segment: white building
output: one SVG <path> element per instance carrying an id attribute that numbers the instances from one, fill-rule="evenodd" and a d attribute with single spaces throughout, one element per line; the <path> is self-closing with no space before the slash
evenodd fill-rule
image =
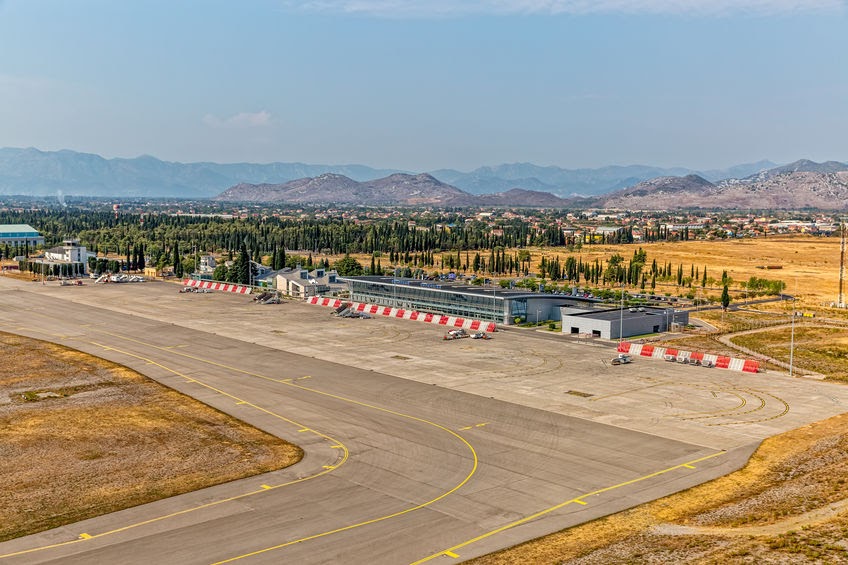
<path id="1" fill-rule="evenodd" d="M 81 246 L 79 240 L 73 239 L 65 239 L 62 246 L 51 248 L 44 253 L 46 260 L 54 262 L 77 263 L 86 263 L 88 258 L 87 250 L 85 246 Z"/>
<path id="2" fill-rule="evenodd" d="M 287 295 L 305 298 L 330 292 L 335 287 L 344 288 L 344 286 L 337 282 L 337 272 L 333 270 L 327 271 L 321 268 L 310 271 L 299 267 L 294 269 L 287 268 L 277 272 L 276 277 L 276 289 Z"/>
<path id="3" fill-rule="evenodd" d="M 217 265 L 215 258 L 211 255 L 204 255 L 199 257 L 199 272 L 203 274 L 209 274 L 213 273 Z"/>
<path id="4" fill-rule="evenodd" d="M 80 245 L 79 240 L 73 239 L 67 239 L 63 241 L 63 245 L 52 248 L 44 252 L 44 257 L 40 258 L 32 259 L 31 262 L 43 265 L 42 270 L 49 274 L 76 275 L 86 274 L 88 271 L 88 267 L 87 263 L 89 255 L 85 246 Z"/>

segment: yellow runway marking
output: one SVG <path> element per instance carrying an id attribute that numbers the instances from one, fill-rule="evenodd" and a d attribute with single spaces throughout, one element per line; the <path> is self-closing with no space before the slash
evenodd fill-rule
<path id="1" fill-rule="evenodd" d="M 292 382 L 281 384 L 330 398 L 382 412 L 435 427 L 455 437 L 468 448 L 472 459 L 472 467 L 466 476 L 451 489 L 428 501 L 397 512 L 280 544 L 220 561 L 213 565 L 218 565 L 269 552 L 299 543 L 395 518 L 429 506 L 451 495 L 467 483 L 476 472 L 479 464 L 478 455 L 472 445 L 460 435 L 446 427 L 428 420 L 364 402 L 300 385 Z M 95 330 L 99 333 L 154 349 L 162 350 L 172 354 L 242 374 L 273 382 L 280 382 L 270 377 L 174 350 L 168 350 L 160 346 L 110 332 Z M 249 402 L 250 406 L 294 424 L 294 422 Z M 197 383 L 238 401 L 237 397 L 204 383 Z M 343 460 L 333 468 L 338 467 L 346 461 L 350 452 L 345 448 Z M 143 357 L 127 352 L 114 350 L 142 360 L 150 360 Z M 300 480 L 311 479 L 334 470 L 328 469 L 320 473 Z M 313 432 L 335 443 L 342 444 L 320 432 Z M 102 534 L 96 537 L 119 531 L 145 523 L 145 522 Z M 164 369 L 184 377 L 175 371 L 154 362 Z M 163 520 L 165 517 L 158 517 L 147 522 Z M 308 428 L 302 426 L 298 431 L 308 431 Z"/>
<path id="2" fill-rule="evenodd" d="M 163 515 L 97 534 L 82 534 L 76 539 L 0 555 L 0 559 L 32 553 L 71 545 L 91 539 L 95 539 L 118 533 L 203 509 L 208 508 L 302 482 L 316 478 L 326 474 L 345 463 L 349 457 L 349 450 L 340 442 L 328 435 L 303 427 L 300 431 L 310 431 L 334 443 L 342 446 L 343 454 L 339 463 L 316 474 L 271 486 L 264 485 L 259 489 Z M 244 400 L 208 384 L 195 380 L 189 380 L 222 395 L 243 403 L 274 417 L 296 426 L 302 426 L 296 422 L 283 416 Z M 93 345 L 123 354 L 157 366 L 179 377 L 188 378 L 183 374 L 150 359 L 128 352 L 105 346 L 96 342 L 88 342 Z"/>
<path id="3" fill-rule="evenodd" d="M 553 506 L 500 527 L 496 529 L 414 562 L 410 565 L 418 565 L 449 553 L 453 553 L 457 550 L 522 524 L 529 522 L 573 503 L 587 504 L 581 500 L 590 496 L 597 496 L 604 493 L 666 474 L 681 468 L 689 468 L 693 465 L 726 453 L 724 450 L 703 457 L 624 482 L 596 490 Z"/>
<path id="4" fill-rule="evenodd" d="M 482 427 L 487 426 L 488 422 L 484 423 L 481 423 L 473 425 L 471 425 L 459 428 L 458 429 L 462 431 L 468 430 L 472 429 L 476 427 Z"/>
<path id="5" fill-rule="evenodd" d="M 680 419 L 689 419 L 708 418 L 713 416 L 711 415 L 720 415 L 735 412 L 744 407 L 747 403 L 747 399 L 746 399 L 735 391 L 739 389 L 730 389 L 722 388 L 717 391 L 734 396 L 739 399 L 740 403 L 737 405 L 731 408 L 710 411 L 690 412 L 688 413 L 689 415 Z M 716 391 L 711 391 L 716 398 Z"/>
<path id="6" fill-rule="evenodd" d="M 445 551 L 443 554 L 448 557 L 453 558 L 458 558 L 459 556 L 459 555 L 453 552 L 449 551 Z"/>
<path id="7" fill-rule="evenodd" d="M 477 453 L 468 441 L 453 431 L 441 425 L 428 420 L 371 404 L 300 385 L 293 382 L 283 384 L 319 395 L 375 410 L 435 427 L 448 433 L 458 439 L 469 449 L 473 461 L 472 468 L 462 481 L 449 490 L 427 502 L 387 515 L 339 528 L 241 555 L 219 562 L 214 565 L 230 562 L 271 551 L 306 541 L 319 538 L 397 517 L 427 507 L 452 494 L 467 483 L 476 472 L 479 464 Z M 250 376 L 273 382 L 280 382 L 273 378 L 184 353 L 170 350 L 170 353 Z M 101 332 L 107 335 L 156 349 L 162 349 L 161 347 L 128 337 L 106 332 Z"/>
<path id="8" fill-rule="evenodd" d="M 587 503 L 586 502 L 579 499 L 573 499 L 573 503 L 574 502 L 580 505 L 587 505 Z"/>

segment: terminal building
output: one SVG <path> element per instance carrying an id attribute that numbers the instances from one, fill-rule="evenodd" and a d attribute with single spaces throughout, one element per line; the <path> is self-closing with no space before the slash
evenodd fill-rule
<path id="1" fill-rule="evenodd" d="M 0 224 L 0 245 L 8 245 L 11 247 L 18 246 L 22 247 L 27 246 L 33 248 L 39 245 L 44 245 L 44 237 L 36 230 L 32 227 L 26 224 Z"/>
<path id="2" fill-rule="evenodd" d="M 537 322 L 560 319 L 560 308 L 565 307 L 588 309 L 600 301 L 595 299 L 561 294 L 545 294 L 519 290 L 458 284 L 450 282 L 376 276 L 340 277 L 341 282 L 347 283 L 350 293 L 350 299 L 354 301 L 431 313 L 490 321 L 503 325 L 510 325 L 514 323 Z"/>
<path id="3" fill-rule="evenodd" d="M 80 276 L 88 273 L 88 267 L 87 263 L 89 255 L 85 246 L 80 245 L 80 241 L 76 239 L 67 239 L 63 241 L 63 245 L 48 249 L 44 253 L 43 258 L 38 258 L 30 259 L 31 264 L 32 263 L 41 265 L 37 270 L 49 274 L 67 276 Z"/>
<path id="4" fill-rule="evenodd" d="M 679 311 L 672 308 L 639 307 L 637 308 L 613 308 L 593 310 L 574 308 L 561 308 L 562 333 L 581 334 L 598 338 L 616 340 L 641 335 L 653 334 L 669 331 L 688 324 L 688 311 Z"/>

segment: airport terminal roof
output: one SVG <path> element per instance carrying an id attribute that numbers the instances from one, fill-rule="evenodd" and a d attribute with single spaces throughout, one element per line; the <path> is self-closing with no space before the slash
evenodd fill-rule
<path id="1" fill-rule="evenodd" d="M 599 310 L 570 314 L 567 315 L 603 320 L 616 321 L 623 319 L 634 319 L 649 316 L 665 316 L 669 310 L 674 310 L 671 308 L 656 308 L 646 307 L 642 310 L 637 309 L 634 311 L 629 308 L 624 308 L 623 313 L 621 308 Z"/>
<path id="2" fill-rule="evenodd" d="M 524 289 L 508 289 L 497 286 L 481 286 L 454 282 L 447 280 L 435 280 L 404 278 L 396 278 L 388 276 L 355 276 L 353 277 L 341 277 L 342 280 L 369 282 L 380 284 L 413 287 L 484 296 L 491 298 L 494 294 L 495 298 L 517 298 L 568 299 L 594 302 L 596 299 L 584 296 L 577 296 L 569 294 L 549 294 L 529 291 Z"/>
<path id="3" fill-rule="evenodd" d="M 34 228 L 27 224 L 0 224 L 0 236 L 5 235 L 18 234 L 22 235 L 26 234 L 38 237 L 40 236 L 39 232 Z"/>

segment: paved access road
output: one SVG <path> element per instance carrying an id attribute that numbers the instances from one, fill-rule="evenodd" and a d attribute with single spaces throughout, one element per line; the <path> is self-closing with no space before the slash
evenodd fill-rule
<path id="1" fill-rule="evenodd" d="M 179 325 L 121 311 L 120 307 L 101 308 L 25 284 L 0 280 L 0 326 L 3 330 L 60 343 L 122 364 L 305 448 L 305 460 L 288 469 L 179 496 L 0 544 L 0 563 L 282 563 L 453 563 L 592 519 L 716 477 L 743 464 L 755 443 L 724 452 L 700 445 L 339 364 L 191 328 L 190 320 L 179 320 Z"/>

